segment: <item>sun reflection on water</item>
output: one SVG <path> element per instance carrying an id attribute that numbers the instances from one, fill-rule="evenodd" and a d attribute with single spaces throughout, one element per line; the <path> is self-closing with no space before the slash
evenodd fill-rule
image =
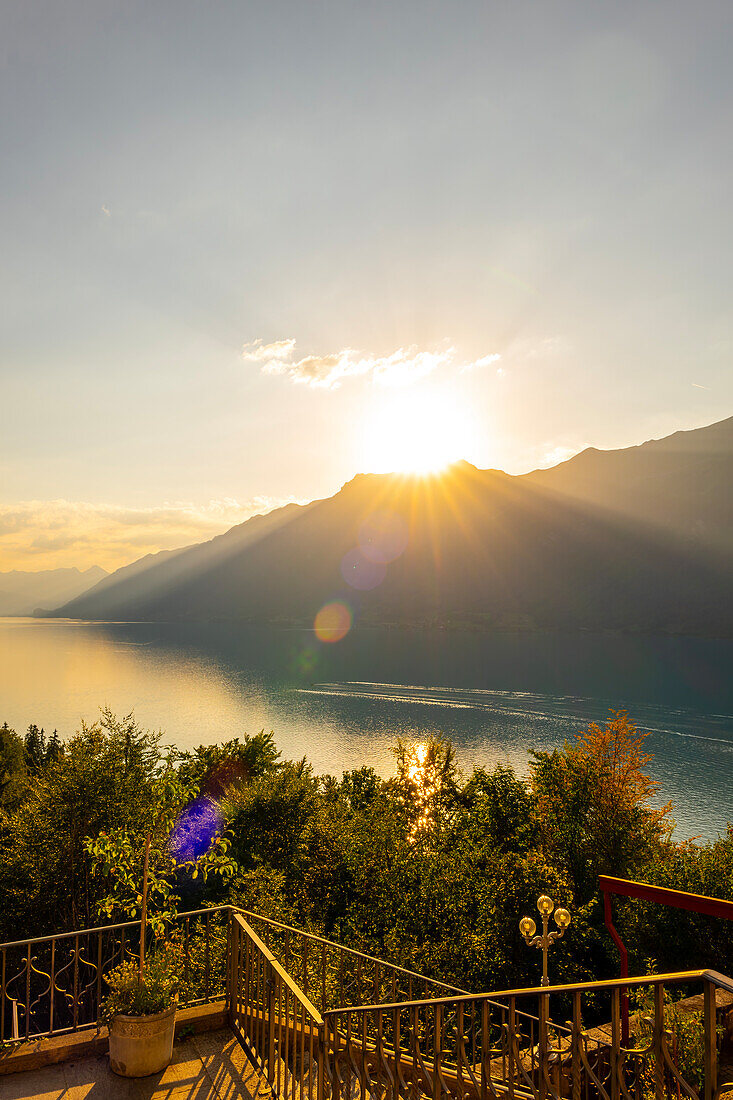
<path id="1" fill-rule="evenodd" d="M 433 830 L 437 822 L 437 811 L 443 783 L 441 752 L 441 742 L 436 740 L 409 743 L 401 742 L 396 751 L 399 775 L 405 792 L 408 809 L 411 813 L 410 837 L 414 841 L 426 836 Z"/>

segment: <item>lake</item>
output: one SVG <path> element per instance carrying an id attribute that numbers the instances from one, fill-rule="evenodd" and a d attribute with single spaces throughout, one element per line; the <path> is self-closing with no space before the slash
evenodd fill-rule
<path id="1" fill-rule="evenodd" d="M 368 763 L 384 776 L 392 774 L 391 746 L 398 736 L 419 740 L 438 731 L 453 738 L 461 766 L 508 761 L 524 775 L 530 750 L 556 747 L 591 720 L 604 721 L 611 709 L 626 709 L 639 727 L 652 731 L 647 746 L 654 755 L 652 774 L 662 783 L 661 800 L 673 799 L 677 837 L 714 838 L 733 816 L 733 642 L 691 638 L 523 633 L 492 635 L 360 628 L 335 644 L 320 643 L 311 630 L 224 624 L 78 623 L 72 620 L 0 619 L 0 719 L 22 732 L 32 721 L 65 737 L 107 705 L 120 716 L 133 710 L 141 726 L 164 730 L 164 740 L 185 749 L 271 728 L 284 757 L 308 756 L 316 771 L 336 773 Z"/>

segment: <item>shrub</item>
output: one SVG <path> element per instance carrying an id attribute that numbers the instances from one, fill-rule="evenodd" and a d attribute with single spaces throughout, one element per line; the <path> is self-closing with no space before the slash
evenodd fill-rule
<path id="1" fill-rule="evenodd" d="M 177 944 L 168 944 L 149 955 L 142 980 L 140 976 L 138 961 L 132 957 L 104 976 L 110 992 L 101 1005 L 100 1016 L 108 1025 L 116 1015 L 143 1016 L 159 1013 L 170 1007 L 183 987 L 184 961 L 182 947 Z"/>

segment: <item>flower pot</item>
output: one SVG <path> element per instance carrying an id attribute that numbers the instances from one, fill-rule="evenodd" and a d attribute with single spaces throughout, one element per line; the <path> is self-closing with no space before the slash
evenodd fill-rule
<path id="1" fill-rule="evenodd" d="M 174 1002 L 169 1008 L 157 1014 L 142 1016 L 117 1015 L 112 1020 L 109 1031 L 110 1068 L 118 1075 L 135 1078 L 147 1076 L 159 1072 L 168 1066 L 171 1060 L 177 1007 Z"/>

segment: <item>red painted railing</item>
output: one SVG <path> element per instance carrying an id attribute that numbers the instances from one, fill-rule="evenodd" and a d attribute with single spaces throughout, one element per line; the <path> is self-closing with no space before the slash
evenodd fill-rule
<path id="1" fill-rule="evenodd" d="M 628 978 L 628 951 L 613 923 L 611 901 L 612 895 L 623 896 L 728 920 L 733 920 L 733 901 L 715 898 L 624 879 L 607 876 L 599 876 L 599 885 L 604 897 L 604 915 L 606 927 L 619 951 L 621 960 L 620 973 L 621 978 Z M 629 1031 L 628 998 L 624 993 L 622 997 L 622 1021 L 623 1041 L 628 1042 Z"/>

